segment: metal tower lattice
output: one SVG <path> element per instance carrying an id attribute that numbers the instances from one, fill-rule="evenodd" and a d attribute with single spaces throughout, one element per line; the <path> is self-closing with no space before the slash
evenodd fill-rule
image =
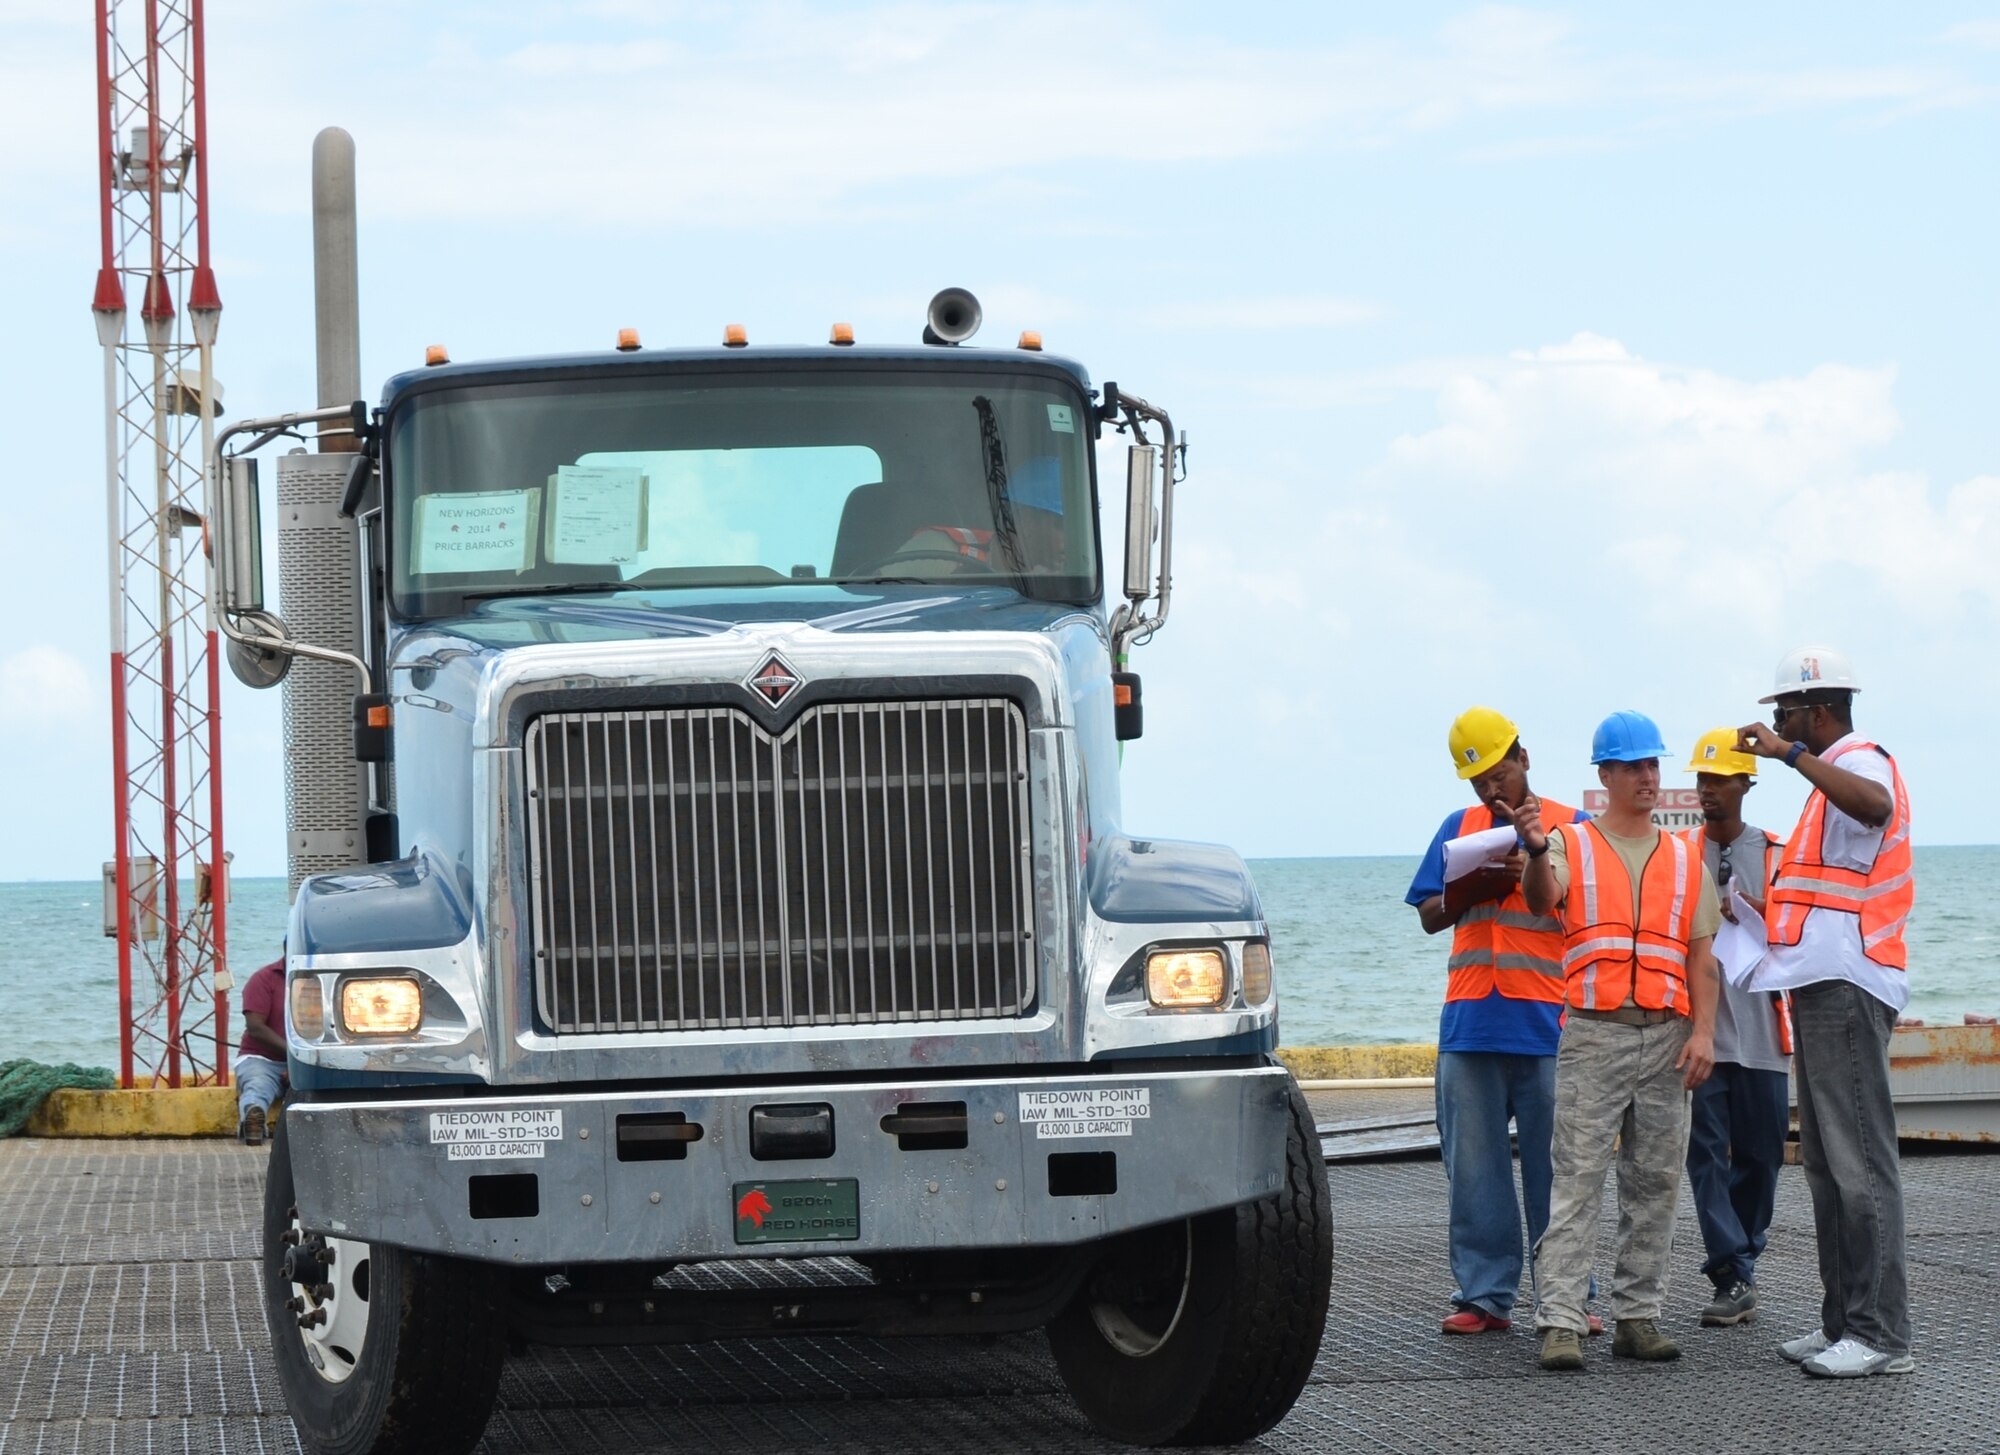
<path id="1" fill-rule="evenodd" d="M 92 307 L 103 351 L 115 823 L 114 859 L 107 867 L 107 932 L 118 936 L 122 1085 L 181 1085 L 228 1078 L 227 861 L 223 846 L 217 637 L 209 606 L 204 472 L 219 402 L 212 372 L 212 349 L 221 307 L 209 259 L 202 0 L 96 0 L 102 260 Z M 141 298 L 139 336 L 127 335 L 127 294 Z"/>

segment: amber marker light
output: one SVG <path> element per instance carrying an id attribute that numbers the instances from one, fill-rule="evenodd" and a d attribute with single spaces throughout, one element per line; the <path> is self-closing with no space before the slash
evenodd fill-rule
<path id="1" fill-rule="evenodd" d="M 1257 940 L 1244 944 L 1242 959 L 1242 975 L 1243 999 L 1247 1005 L 1261 1005 L 1271 997 L 1274 983 L 1272 959 L 1268 945 Z"/>
<path id="2" fill-rule="evenodd" d="M 290 1023 L 293 1032 L 300 1040 L 317 1041 L 323 1036 L 325 1028 L 323 993 L 318 976 L 307 974 L 292 979 L 290 983 L 289 1005 Z"/>
<path id="3" fill-rule="evenodd" d="M 618 329 L 616 339 L 616 350 L 623 352 L 637 351 L 640 347 L 639 335 L 636 328 L 627 327 Z"/>
<path id="4" fill-rule="evenodd" d="M 416 981 L 405 977 L 388 978 L 356 978 L 343 981 L 340 987 L 341 1026 L 348 1032 L 361 1035 L 410 1034 L 420 1027 L 422 1019 L 421 991 Z"/>
<path id="5" fill-rule="evenodd" d="M 739 348 L 747 346 L 747 331 L 744 325 L 737 323 L 732 323 L 725 326 L 723 339 L 724 347 Z"/>
<path id="6" fill-rule="evenodd" d="M 1018 348 L 1022 350 L 1040 352 L 1043 348 L 1043 341 L 1041 333 L 1036 330 L 1025 330 L 1019 335 Z"/>
<path id="7" fill-rule="evenodd" d="M 367 726 L 372 729 L 386 729 L 392 725 L 392 710 L 387 704 L 376 704 L 367 708 Z"/>
<path id="8" fill-rule="evenodd" d="M 1154 1005 L 1166 1008 L 1206 1008 L 1220 1005 L 1225 997 L 1227 983 L 1226 963 L 1220 949 L 1154 951 L 1147 957 L 1147 996 Z"/>
<path id="9" fill-rule="evenodd" d="M 438 343 L 427 346 L 425 353 L 425 366 L 430 367 L 448 364 L 450 360 L 446 346 Z"/>
<path id="10" fill-rule="evenodd" d="M 829 342 L 836 346 L 852 346 L 855 341 L 855 334 L 853 324 L 845 322 L 836 322 L 831 327 Z"/>

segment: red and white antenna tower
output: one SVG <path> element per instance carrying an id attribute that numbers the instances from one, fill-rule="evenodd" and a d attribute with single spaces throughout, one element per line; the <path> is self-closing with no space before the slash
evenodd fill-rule
<path id="1" fill-rule="evenodd" d="M 102 262 L 92 306 L 103 350 L 116 854 L 109 866 L 106 929 L 118 936 L 121 1033 L 120 1083 L 124 1086 L 227 1081 L 226 862 L 223 846 L 217 635 L 208 606 L 204 467 L 219 409 L 211 356 L 222 304 L 209 266 L 202 0 L 96 0 Z M 126 298 L 141 299 L 139 338 L 128 336 Z"/>

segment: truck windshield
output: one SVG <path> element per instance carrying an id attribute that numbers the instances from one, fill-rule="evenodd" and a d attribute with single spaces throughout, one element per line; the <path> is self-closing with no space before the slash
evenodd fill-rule
<path id="1" fill-rule="evenodd" d="M 387 462 L 394 606 L 403 619 L 457 614 L 473 599 L 563 591 L 830 583 L 935 582 L 1003 585 L 1032 598 L 1093 604 L 1101 594 L 1086 401 L 1079 390 L 1047 375 L 855 371 L 840 379 L 824 373 L 658 374 L 480 384 L 419 394 L 394 411 Z"/>

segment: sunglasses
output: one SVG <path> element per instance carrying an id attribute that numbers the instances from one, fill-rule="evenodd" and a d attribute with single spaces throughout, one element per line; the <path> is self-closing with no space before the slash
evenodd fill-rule
<path id="1" fill-rule="evenodd" d="M 1791 715 L 1808 713 L 1814 705 L 1810 704 L 1802 704 L 1793 706 L 1777 705 L 1773 707 L 1772 716 L 1773 726 L 1781 728 Z"/>
<path id="2" fill-rule="evenodd" d="M 1716 879 L 1718 886 L 1726 885 L 1730 879 L 1732 871 L 1730 858 L 1732 845 L 1724 843 L 1719 849 Z"/>

